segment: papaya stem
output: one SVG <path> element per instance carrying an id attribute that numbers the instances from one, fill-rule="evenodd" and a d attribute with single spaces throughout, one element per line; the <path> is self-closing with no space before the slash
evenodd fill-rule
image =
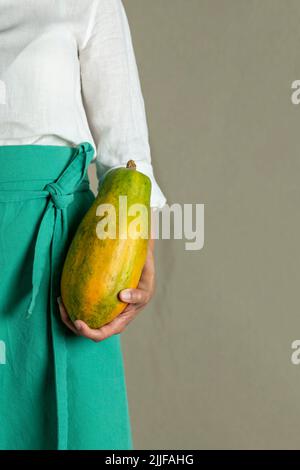
<path id="1" fill-rule="evenodd" d="M 136 162 L 135 164 L 134 160 L 129 160 L 127 163 L 126 168 L 132 169 L 136 169 Z"/>

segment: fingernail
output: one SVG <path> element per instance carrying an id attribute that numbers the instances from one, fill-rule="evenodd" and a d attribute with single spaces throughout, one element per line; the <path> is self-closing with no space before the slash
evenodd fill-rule
<path id="1" fill-rule="evenodd" d="M 128 288 L 127 290 L 122 291 L 121 296 L 122 299 L 126 301 L 129 301 L 131 298 L 131 292 Z"/>
<path id="2" fill-rule="evenodd" d="M 80 331 L 82 329 L 82 325 L 80 321 L 78 321 L 78 320 L 74 322 L 74 324 L 77 330 Z"/>

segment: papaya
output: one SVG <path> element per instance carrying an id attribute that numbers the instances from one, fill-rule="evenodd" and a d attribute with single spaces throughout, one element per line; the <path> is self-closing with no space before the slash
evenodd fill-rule
<path id="1" fill-rule="evenodd" d="M 126 308 L 127 304 L 119 299 L 120 291 L 127 288 L 137 288 L 146 259 L 151 228 L 150 202 L 151 190 L 151 181 L 147 176 L 137 170 L 135 164 L 131 159 L 125 167 L 117 168 L 109 171 L 101 185 L 97 196 L 77 228 L 74 238 L 71 242 L 64 262 L 61 279 L 61 296 L 65 307 L 72 321 L 82 320 L 88 324 L 90 328 L 98 328 L 110 322 Z"/>

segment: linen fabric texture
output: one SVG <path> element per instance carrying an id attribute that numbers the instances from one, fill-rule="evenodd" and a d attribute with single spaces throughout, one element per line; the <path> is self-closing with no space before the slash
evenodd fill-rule
<path id="1" fill-rule="evenodd" d="M 75 146 L 87 140 L 94 148 L 99 182 L 110 169 L 125 165 L 130 158 L 136 161 L 138 170 L 148 175 L 152 182 L 151 206 L 158 208 L 165 204 L 165 198 L 158 185 L 153 174 L 145 109 L 128 20 L 121 0 L 27 0 L 23 2 L 16 0 L 1 0 L 0 5 L 0 145 L 37 144 Z"/>
<path id="2" fill-rule="evenodd" d="M 69 244 L 80 221 L 95 199 L 89 188 L 86 170 L 93 156 L 93 147 L 88 143 L 83 143 L 76 147 L 35 145 L 0 146 L 0 274 L 0 341 L 1 353 L 0 376 L 0 450 L 68 450 L 131 449 L 132 443 L 120 335 L 115 335 L 100 343 L 96 343 L 74 334 L 61 321 L 57 302 L 62 264 Z"/>

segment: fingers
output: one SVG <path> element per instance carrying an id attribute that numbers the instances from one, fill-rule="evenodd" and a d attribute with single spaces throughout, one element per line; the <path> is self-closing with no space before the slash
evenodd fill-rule
<path id="1" fill-rule="evenodd" d="M 58 299 L 57 299 L 59 307 L 60 313 L 61 318 L 63 322 L 71 331 L 77 335 L 78 335 L 78 330 L 77 332 L 76 328 L 68 315 L 68 314 L 62 302 L 62 300 L 59 296 Z"/>
<path id="2" fill-rule="evenodd" d="M 106 325 L 98 329 L 92 329 L 84 322 L 80 320 L 76 320 L 75 324 L 77 331 L 80 335 L 92 340 L 95 342 L 99 342 L 104 340 L 114 335 L 122 333 L 129 322 L 133 319 L 136 314 L 136 311 L 125 311 L 122 313 L 112 321 Z"/>
<path id="3" fill-rule="evenodd" d="M 86 323 L 81 320 L 77 320 L 73 323 L 69 317 L 67 312 L 60 298 L 58 300 L 61 318 L 64 324 L 74 333 L 97 342 L 102 341 L 113 335 L 122 333 L 130 322 L 149 301 L 152 294 L 152 290 L 146 290 L 137 288 L 139 289 L 126 289 L 120 292 L 119 296 L 121 300 L 128 304 L 123 312 L 111 322 L 98 329 L 91 329 Z"/>
<path id="4" fill-rule="evenodd" d="M 120 299 L 128 304 L 124 311 L 108 324 L 98 329 L 91 329 L 86 323 L 81 320 L 76 320 L 73 325 L 76 329 L 76 333 L 84 337 L 92 340 L 96 342 L 102 341 L 114 335 L 122 333 L 130 322 L 136 317 L 139 312 L 148 302 L 151 296 L 148 292 L 141 289 L 126 289 L 120 292 Z"/>
<path id="5" fill-rule="evenodd" d="M 84 322 L 80 320 L 76 320 L 74 323 L 78 334 L 92 340 L 96 342 L 102 341 L 108 337 L 107 333 L 108 333 L 104 326 L 103 328 L 97 329 L 92 329 Z"/>
<path id="6" fill-rule="evenodd" d="M 76 334 L 92 340 L 96 342 L 102 341 L 116 334 L 120 334 L 145 305 L 150 301 L 154 291 L 155 275 L 153 250 L 149 246 L 146 262 L 144 266 L 140 281 L 137 289 L 124 289 L 119 294 L 119 298 L 124 302 L 128 304 L 124 311 L 110 323 L 98 329 L 91 329 L 86 323 L 81 320 L 78 320 L 73 323 L 69 317 L 67 312 L 60 298 L 58 300 L 61 318 L 64 324 L 72 331 Z"/>
<path id="7" fill-rule="evenodd" d="M 105 325 L 99 329 L 92 329 L 84 322 L 80 320 L 77 320 L 73 323 L 68 314 L 62 302 L 61 298 L 57 299 L 59 305 L 60 315 L 63 322 L 70 330 L 78 336 L 82 336 L 97 342 L 103 341 L 113 335 L 122 333 L 127 325 L 134 317 L 137 313 L 136 309 L 133 310 L 131 305 L 131 310 L 125 309 L 124 312 L 111 322 L 109 324 Z"/>
<path id="8" fill-rule="evenodd" d="M 145 290 L 141 289 L 126 289 L 122 291 L 121 291 L 119 295 L 120 299 L 125 302 L 131 304 L 145 304 L 149 302 L 151 296 L 149 292 Z"/>

